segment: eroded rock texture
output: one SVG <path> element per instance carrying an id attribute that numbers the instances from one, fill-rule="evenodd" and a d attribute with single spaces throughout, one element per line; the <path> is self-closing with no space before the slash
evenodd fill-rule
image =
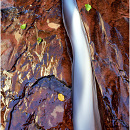
<path id="1" fill-rule="evenodd" d="M 72 117 L 71 88 L 71 57 L 67 52 L 66 39 L 65 41 L 66 35 L 65 30 L 62 22 L 61 11 L 61 3 L 59 0 L 41 1 L 26 1 L 20 0 L 22 1 L 13 1 L 12 5 L 10 1 L 3 1 L 3 3 L 7 3 L 11 6 L 7 8 L 2 6 L 2 42 L 1 46 L 2 54 L 1 58 L 2 60 L 2 111 L 2 128 L 14 130 L 15 129 L 51 129 L 55 128 L 72 129 Z M 65 97 L 65 101 L 59 101 L 57 97 L 58 93 L 62 93 Z M 26 30 L 23 30 L 19 27 L 23 24 L 27 24 Z M 40 43 L 36 42 L 38 37 L 40 37 L 44 40 Z"/>
<path id="2" fill-rule="evenodd" d="M 26 129 L 30 130 L 34 129 L 68 129 L 73 130 L 72 117 L 72 104 L 71 100 L 72 84 L 71 76 L 72 56 L 71 45 L 67 36 L 65 30 L 62 20 L 61 5 L 61 0 L 1 0 L 1 13 L 2 17 L 1 20 L 2 24 L 1 29 L 1 60 L 2 58 L 1 67 L 2 67 L 1 74 L 1 104 L 2 108 L 1 112 L 2 125 L 1 129 L 13 130 Z M 128 49 L 129 45 L 128 38 L 128 1 L 118 0 L 105 1 L 105 0 L 98 1 L 98 0 L 91 1 L 83 0 L 77 0 L 78 5 L 82 20 L 86 29 L 91 50 L 92 63 L 97 83 L 98 96 L 102 127 L 104 130 L 121 129 L 125 130 L 129 128 L 129 123 L 128 112 L 129 108 L 128 79 L 128 56 L 129 58 Z M 59 101 L 57 97 L 60 92 L 66 97 L 63 102 Z M 84 5 L 88 3 L 91 4 L 92 8 L 89 12 L 86 11 Z M 27 24 L 26 30 L 23 30 L 19 27 L 23 24 Z M 36 42 L 38 37 L 40 37 L 44 40 L 40 43 Z"/>
<path id="3" fill-rule="evenodd" d="M 129 45 L 128 36 L 129 32 L 128 27 L 128 23 L 129 19 L 128 14 L 128 1 L 119 0 L 119 1 L 114 0 L 108 1 L 101 0 L 101 1 L 94 0 L 94 1 L 89 0 L 88 2 L 92 5 L 92 9 L 88 12 L 86 11 L 84 6 L 87 2 L 83 0 L 77 0 L 81 16 L 84 23 L 89 40 L 91 51 L 92 61 L 94 69 L 96 79 L 100 89 L 101 93 L 98 93 L 99 98 L 99 108 L 102 120 L 103 128 L 104 129 L 128 129 L 129 121 L 129 116 L 128 118 L 129 112 L 129 90 L 128 85 L 129 81 L 128 77 L 129 73 L 128 67 L 129 67 L 128 59 L 129 55 Z"/>

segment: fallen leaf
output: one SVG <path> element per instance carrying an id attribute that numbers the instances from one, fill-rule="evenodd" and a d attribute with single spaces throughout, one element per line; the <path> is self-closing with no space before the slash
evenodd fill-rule
<path id="1" fill-rule="evenodd" d="M 23 26 L 22 24 L 20 28 L 24 30 L 26 28 L 26 24 L 23 24 Z"/>
<path id="2" fill-rule="evenodd" d="M 58 94 L 58 98 L 60 101 L 64 101 L 64 95 L 60 93 Z"/>
<path id="3" fill-rule="evenodd" d="M 88 12 L 92 7 L 90 6 L 92 5 L 87 4 L 85 4 L 85 7 Z"/>
<path id="4" fill-rule="evenodd" d="M 38 36 L 37 41 L 38 44 L 42 42 L 42 38 L 40 36 L 39 38 Z"/>

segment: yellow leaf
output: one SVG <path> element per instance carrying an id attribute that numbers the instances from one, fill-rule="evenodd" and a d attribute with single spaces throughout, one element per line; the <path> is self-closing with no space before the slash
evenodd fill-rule
<path id="1" fill-rule="evenodd" d="M 60 101 L 64 101 L 64 95 L 60 93 L 58 94 L 58 98 Z"/>

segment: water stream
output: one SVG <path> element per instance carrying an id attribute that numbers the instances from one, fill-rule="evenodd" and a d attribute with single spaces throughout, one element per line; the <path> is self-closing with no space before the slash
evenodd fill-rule
<path id="1" fill-rule="evenodd" d="M 77 5 L 75 0 L 63 0 L 62 3 L 62 11 L 64 24 L 72 46 L 73 52 L 73 70 L 72 75 L 73 83 L 72 81 L 73 87 L 73 116 L 74 130 L 93 130 L 97 129 L 100 130 L 101 128 L 100 118 L 99 114 L 96 87 L 95 82 L 92 71 L 91 59 L 89 45 L 86 33 L 81 19 L 78 10 Z"/>

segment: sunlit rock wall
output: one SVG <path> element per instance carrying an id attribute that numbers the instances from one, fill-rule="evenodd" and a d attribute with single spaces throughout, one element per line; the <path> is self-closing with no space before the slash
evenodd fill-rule
<path id="1" fill-rule="evenodd" d="M 2 129 L 9 129 L 13 130 L 20 129 L 38 129 L 65 128 L 72 129 L 72 119 L 71 90 L 72 81 L 71 80 L 71 60 L 72 58 L 68 52 L 66 41 L 65 39 L 67 39 L 65 30 L 63 25 L 61 13 L 61 1 L 57 0 L 43 1 L 37 1 L 31 0 L 25 1 L 2 1 L 2 26 L 1 30 L 2 34 L 1 49 L 1 54 L 2 63 L 1 61 L 2 73 L 2 83 L 1 93 L 2 95 Z M 64 101 L 59 101 L 58 96 L 59 92 L 63 94 L 65 99 Z M 23 24 L 28 25 L 24 31 L 19 27 Z M 38 43 L 37 38 L 40 37 L 44 40 L 40 43 Z"/>
<path id="2" fill-rule="evenodd" d="M 129 22 L 128 7 L 128 1 L 117 0 L 119 1 L 113 0 L 107 1 L 103 0 L 99 1 L 95 0 L 90 1 L 92 0 L 87 1 L 83 0 L 77 0 L 78 5 L 82 20 L 86 29 L 87 34 L 90 45 L 92 61 L 93 66 L 98 88 L 101 91 L 98 91 L 99 107 L 101 117 L 102 121 L 103 129 L 124 129 L 122 130 L 128 129 L 129 123 L 129 85 L 128 87 L 129 80 L 128 75 L 129 77 L 129 65 L 128 61 L 129 55 L 129 42 L 128 38 L 129 30 L 129 25 L 128 20 Z M 88 2 L 92 7 L 92 9 L 88 12 L 86 11 L 84 5 Z"/>
<path id="3" fill-rule="evenodd" d="M 72 120 L 72 104 L 71 100 L 72 88 L 71 90 L 72 82 L 71 78 L 72 54 L 71 45 L 68 38 L 62 21 L 61 4 L 61 0 L 2 0 L 1 3 L 1 23 L 1 80 L 1 113 L 2 129 L 8 129 L 12 130 L 23 129 L 30 129 L 28 130 L 37 129 L 73 129 Z M 129 45 L 128 36 L 128 1 L 116 0 L 107 1 L 103 0 L 100 1 L 96 0 L 93 1 L 89 0 L 77 0 L 79 9 L 87 34 L 90 45 L 93 68 L 96 79 L 101 120 L 103 129 L 128 129 L 129 120 L 128 115 L 129 105 L 128 82 L 128 56 L 129 58 L 128 49 Z M 86 11 L 84 5 L 88 3 L 91 4 L 92 8 L 89 12 Z M 58 96 L 59 92 L 63 94 L 66 99 L 63 101 L 59 101 Z M 19 27 L 23 24 L 28 25 L 24 31 Z M 40 37 L 44 40 L 40 43 L 36 42 L 38 37 Z"/>

